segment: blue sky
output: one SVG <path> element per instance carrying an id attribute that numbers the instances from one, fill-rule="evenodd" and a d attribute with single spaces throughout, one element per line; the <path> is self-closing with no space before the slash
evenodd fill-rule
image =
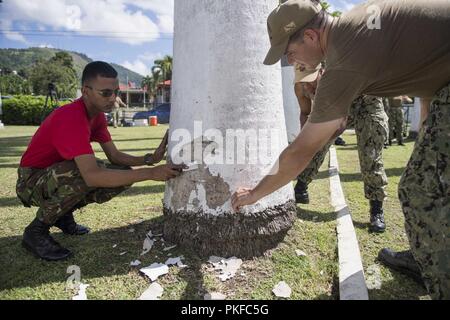
<path id="1" fill-rule="evenodd" d="M 4 0 L 0 5 L 0 48 L 49 47 L 81 52 L 96 60 L 102 60 L 119 64 L 139 73 L 145 75 L 149 73 L 154 60 L 162 57 L 167 54 L 172 55 L 173 27 L 173 16 L 174 0 Z M 348 11 L 354 4 L 364 2 L 361 0 L 329 0 L 333 10 Z"/>

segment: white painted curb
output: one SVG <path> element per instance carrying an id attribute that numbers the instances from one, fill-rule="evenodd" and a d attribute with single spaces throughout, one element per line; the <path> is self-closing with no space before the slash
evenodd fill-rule
<path id="1" fill-rule="evenodd" d="M 338 244 L 339 266 L 339 284 L 340 300 L 369 300 L 368 292 L 365 280 L 363 267 L 358 243 L 350 212 L 346 204 L 345 197 L 341 186 L 339 174 L 339 169 L 335 147 L 330 147 L 330 160 L 329 164 L 330 182 L 331 203 L 337 215 L 337 230 Z"/>

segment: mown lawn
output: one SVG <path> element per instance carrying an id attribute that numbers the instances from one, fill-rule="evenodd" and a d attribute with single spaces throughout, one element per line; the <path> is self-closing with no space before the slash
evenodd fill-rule
<path id="1" fill-rule="evenodd" d="M 221 282 L 206 261 L 187 249 L 176 248 L 168 252 L 163 251 L 160 241 L 146 256 L 140 257 L 143 241 L 149 229 L 155 234 L 162 232 L 162 203 L 164 184 L 150 181 L 134 185 L 131 189 L 106 204 L 89 206 L 76 214 L 77 221 L 92 228 L 91 234 L 80 237 L 63 236 L 57 229 L 51 229 L 55 239 L 75 253 L 74 257 L 64 262 L 51 263 L 39 260 L 30 255 L 20 245 L 22 233 L 27 224 L 33 219 L 36 209 L 23 208 L 15 195 L 16 172 L 20 158 L 37 127 L 7 126 L 0 134 L 0 299 L 70 299 L 75 293 L 66 288 L 67 268 L 72 265 L 80 266 L 82 282 L 90 285 L 86 291 L 88 299 L 137 299 L 151 282 L 139 273 L 138 268 L 130 267 L 130 262 L 140 258 L 144 267 L 156 262 L 164 263 L 169 254 L 173 257 L 184 255 L 188 268 L 182 269 L 171 267 L 169 274 L 159 278 L 158 282 L 164 289 L 163 299 L 203 299 L 204 293 L 218 291 L 227 295 L 229 299 L 275 299 L 271 289 L 280 281 L 286 281 L 292 289 L 291 299 L 337 299 L 337 263 L 335 225 L 335 215 L 330 207 L 326 161 L 318 178 L 310 187 L 312 198 L 311 204 L 298 209 L 298 219 L 283 243 L 263 257 L 245 260 L 236 277 L 226 282 Z M 118 148 L 132 154 L 141 155 L 157 146 L 168 126 L 110 129 Z M 391 288 L 392 295 L 401 297 L 404 290 Z M 298 257 L 295 252 L 297 248 L 307 253 L 307 257 Z M 97 157 L 105 158 L 96 145 Z M 410 283 L 406 279 L 400 278 L 404 282 Z"/>
<path id="2" fill-rule="evenodd" d="M 352 215 L 360 247 L 366 277 L 381 277 L 381 288 L 369 290 L 370 299 L 428 299 L 426 290 L 409 278 L 399 273 L 386 268 L 377 261 L 378 251 L 384 247 L 388 247 L 398 250 L 404 250 L 409 248 L 408 242 L 404 227 L 404 219 L 397 193 L 398 183 L 411 154 L 414 145 L 413 141 L 408 140 L 403 148 L 394 142 L 392 146 L 384 150 L 383 157 L 389 184 L 387 188 L 388 196 L 384 206 L 387 229 L 385 233 L 381 234 L 370 233 L 368 229 L 370 201 L 365 200 L 362 180 L 360 172 L 358 154 L 355 134 L 346 133 L 343 138 L 348 142 L 346 146 L 337 147 L 337 151 L 340 170 L 340 177 L 346 199 Z"/>

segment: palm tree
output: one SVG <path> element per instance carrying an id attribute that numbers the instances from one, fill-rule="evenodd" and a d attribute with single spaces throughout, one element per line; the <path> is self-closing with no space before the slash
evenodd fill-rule
<path id="1" fill-rule="evenodd" d="M 156 60 L 155 59 L 154 63 L 155 64 L 151 71 L 158 69 L 158 68 L 161 70 L 162 74 L 163 81 L 170 80 L 171 80 L 172 76 L 172 67 L 173 59 L 171 56 L 167 55 L 162 59 Z"/>
<path id="2" fill-rule="evenodd" d="M 147 87 L 147 92 L 149 96 L 150 98 L 151 96 L 150 102 L 154 101 L 157 93 L 157 88 L 162 79 L 161 75 L 161 71 L 156 69 L 152 68 L 152 74 L 145 77 L 143 79 L 141 83 L 141 88 Z"/>

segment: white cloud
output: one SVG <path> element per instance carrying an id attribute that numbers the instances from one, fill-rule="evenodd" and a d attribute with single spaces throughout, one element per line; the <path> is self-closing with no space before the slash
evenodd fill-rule
<path id="1" fill-rule="evenodd" d="M 20 42 L 28 45 L 29 43 L 26 39 L 21 33 L 17 32 L 3 32 L 4 36 L 8 39 L 14 41 Z M 0 12 L 0 28 L 3 30 L 11 30 L 12 28 L 12 23 L 9 19 L 4 19 L 4 15 L 3 12 Z"/>
<path id="2" fill-rule="evenodd" d="M 9 32 L 5 34 L 5 37 L 10 40 L 24 43 L 25 44 L 29 44 L 29 43 L 23 35 L 17 32 Z"/>
<path id="3" fill-rule="evenodd" d="M 162 16 L 158 16 L 158 25 L 160 29 L 161 32 L 164 33 L 168 34 L 169 33 L 173 33 L 174 29 L 174 21 L 173 16 L 165 15 L 160 15 Z"/>
<path id="4" fill-rule="evenodd" d="M 151 63 L 152 65 L 155 60 L 162 59 L 164 56 L 165 55 L 159 52 L 157 53 L 150 52 L 146 52 L 144 53 L 139 55 L 138 58 L 140 60 Z"/>
<path id="5" fill-rule="evenodd" d="M 142 60 L 138 59 L 137 58 L 134 62 L 126 61 L 120 64 L 121 65 L 126 68 L 131 70 L 143 76 L 147 76 L 147 75 L 151 74 L 151 67 L 153 64 L 143 62 Z"/>
<path id="6" fill-rule="evenodd" d="M 41 44 L 37 46 L 40 48 L 53 48 L 55 47 L 50 44 Z"/>
<path id="7" fill-rule="evenodd" d="M 162 33 L 173 33 L 174 21 L 174 0 L 133 0 L 129 1 L 125 1 L 128 3 L 143 9 L 151 11 L 155 14 L 158 20 L 158 25 Z"/>
<path id="8" fill-rule="evenodd" d="M 330 8 L 329 11 L 332 12 L 337 11 L 346 12 L 352 9 L 355 5 L 356 4 L 349 0 L 333 0 L 328 2 L 330 4 Z M 361 0 L 355 0 L 361 2 L 363 1 Z"/>
<path id="9" fill-rule="evenodd" d="M 0 18 L 11 25 L 24 22 L 38 24 L 40 31 L 44 26 L 53 31 L 73 31 L 80 34 L 94 36 L 96 30 L 103 36 L 107 35 L 111 40 L 133 45 L 148 43 L 156 40 L 162 35 L 159 33 L 173 33 L 173 0 L 143 0 L 139 1 L 125 0 L 43 0 L 18 0 L 3 2 Z M 151 11 L 156 18 L 154 22 L 144 11 Z M 20 34 L 12 34 L 18 39 Z M 133 8 L 128 6 L 133 4 Z"/>

